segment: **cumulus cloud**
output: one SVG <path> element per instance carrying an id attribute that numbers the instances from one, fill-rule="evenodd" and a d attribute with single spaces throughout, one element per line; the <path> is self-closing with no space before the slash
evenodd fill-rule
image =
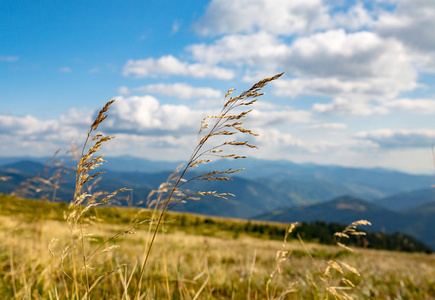
<path id="1" fill-rule="evenodd" d="M 296 148 L 304 150 L 307 150 L 308 145 L 306 143 L 299 139 L 294 138 L 291 134 L 281 132 L 278 130 L 273 128 L 267 129 L 261 128 L 257 128 L 253 130 L 259 134 L 259 136 L 255 138 L 256 141 L 260 147 L 264 147 L 273 148 L 282 147 L 291 148 Z"/>
<path id="2" fill-rule="evenodd" d="M 388 14 L 395 16 L 400 13 L 378 10 L 367 10 L 359 0 L 355 5 L 335 10 L 320 0 L 296 1 L 274 1 L 256 0 L 247 2 L 243 0 L 238 1 L 214 0 L 210 4 L 206 13 L 197 25 L 197 30 L 204 34 L 225 34 L 211 42 L 189 45 L 186 49 L 195 63 L 182 62 L 170 55 L 158 59 L 130 60 L 124 67 L 124 76 L 133 75 L 137 77 L 154 77 L 160 75 L 174 75 L 228 79 L 234 77 L 234 71 L 218 66 L 238 67 L 245 71 L 244 80 L 258 79 L 283 70 L 292 78 L 286 80 L 282 79 L 273 83 L 276 95 L 286 97 L 296 97 L 300 95 L 319 95 L 333 98 L 330 103 L 318 103 L 313 105 L 313 111 L 324 113 L 351 114 L 367 115 L 387 113 L 394 105 L 383 105 L 382 103 L 396 98 L 400 93 L 413 90 L 419 87 L 416 65 L 416 55 L 399 39 L 385 33 L 381 28 L 388 28 L 382 18 L 386 19 Z M 171 86 L 155 85 L 142 89 L 148 93 L 160 93 L 172 96 L 178 91 L 187 98 L 189 93 L 187 88 Z M 259 16 L 255 18 L 244 18 L 244 14 Z M 312 16 L 323 16 L 313 22 Z M 368 31 L 374 26 L 378 29 L 374 32 Z M 381 17 L 378 21 L 374 21 L 380 12 Z M 322 31 L 313 31 L 312 28 L 323 29 Z"/>
<path id="3" fill-rule="evenodd" d="M 234 35 L 226 36 L 210 44 L 198 44 L 187 47 L 194 58 L 204 63 L 213 64 L 223 63 L 232 64 L 242 64 L 255 68 L 264 68 L 276 70 L 284 70 L 295 78 L 287 80 L 281 79 L 274 83 L 277 95 L 294 97 L 301 94 L 313 94 L 333 97 L 342 96 L 365 96 L 369 99 L 378 98 L 393 98 L 403 91 L 411 90 L 417 87 L 417 73 L 413 65 L 413 59 L 402 44 L 394 40 L 382 38 L 371 32 L 365 31 L 350 33 L 346 33 L 343 29 L 327 31 L 296 39 L 288 44 L 276 37 L 268 33 L 262 32 L 250 35 Z"/>
<path id="4" fill-rule="evenodd" d="M 342 115 L 354 115 L 367 116 L 375 114 L 386 114 L 390 111 L 382 105 L 378 105 L 359 99 L 354 99 L 336 98 L 330 103 L 323 104 L 319 103 L 315 103 L 311 109 L 315 112 L 327 114 Z"/>
<path id="5" fill-rule="evenodd" d="M 391 37 L 401 41 L 408 47 L 414 50 L 422 63 L 423 68 L 431 72 L 435 72 L 435 35 L 432 33 L 435 26 L 435 2 L 431 0 L 399 0 L 397 4 L 397 8 L 393 11 L 384 11 L 379 15 L 378 20 L 374 26 L 374 30 L 383 36 L 387 37 Z"/>
<path id="6" fill-rule="evenodd" d="M 373 142 L 383 148 L 419 148 L 423 147 L 430 148 L 435 142 L 435 130 L 420 129 L 408 130 L 379 129 L 378 130 L 368 131 L 361 132 L 355 135 L 357 138 Z"/>
<path id="7" fill-rule="evenodd" d="M 202 18 L 195 24 L 194 28 L 199 34 L 211 36 L 242 33 L 245 34 L 251 34 L 261 31 L 265 31 L 275 35 L 287 36 L 298 35 L 306 35 L 316 31 L 337 28 L 345 28 L 349 30 L 358 30 L 372 25 L 377 17 L 378 10 L 367 10 L 364 6 L 362 2 L 358 1 L 354 4 L 349 6 L 348 1 L 333 1 L 311 0 L 304 1 L 268 0 L 213 0 L 208 6 L 206 12 Z"/>
<path id="8" fill-rule="evenodd" d="M 107 148 L 112 153 L 123 154 L 128 153 L 133 154 L 134 150 L 130 147 L 138 147 L 138 149 L 153 151 L 160 148 L 159 153 L 154 153 L 158 158 L 169 159 L 163 156 L 170 154 L 172 158 L 180 159 L 192 150 L 192 144 L 197 142 L 196 136 L 202 119 L 208 115 L 214 115 L 220 110 L 213 110 L 209 107 L 201 109 L 196 106 L 192 108 L 188 106 L 179 104 L 175 105 L 162 104 L 159 100 L 149 95 L 143 96 L 118 97 L 110 110 L 109 116 L 99 128 L 109 134 L 115 134 L 118 138 L 118 142 Z M 261 134 L 260 140 L 256 141 L 264 145 L 283 145 L 287 147 L 293 147 L 305 152 L 304 143 L 300 140 L 294 139 L 289 135 L 274 128 L 278 125 L 312 122 L 310 118 L 310 112 L 288 108 L 279 109 L 273 105 L 264 104 L 264 110 L 260 107 L 253 110 L 244 121 L 246 122 L 246 127 Z M 250 139 L 250 136 L 246 135 L 240 139 Z"/>
<path id="9" fill-rule="evenodd" d="M 119 99 L 109 111 L 109 117 L 98 128 L 107 134 L 116 134 L 118 142 L 106 143 L 105 148 L 108 153 L 122 155 L 128 154 L 137 155 L 137 151 L 144 148 L 150 150 L 160 149 L 156 155 L 163 151 L 167 155 L 175 149 L 182 146 L 188 148 L 196 138 L 196 134 L 191 134 L 192 138 L 186 140 L 185 135 L 196 131 L 200 123 L 200 112 L 192 112 L 184 106 L 177 106 L 159 105 L 157 100 L 149 96 L 143 98 L 144 102 L 138 104 L 135 98 L 128 99 L 127 103 Z M 76 141 L 79 145 L 85 137 L 90 125 L 98 112 L 98 110 L 88 110 L 73 108 L 56 119 L 48 120 L 41 120 L 30 115 L 22 116 L 0 115 L 0 138 L 5 142 L 0 144 L 0 150 L 9 155 L 49 155 L 57 149 L 69 149 L 71 142 Z M 183 156 L 179 156 L 175 159 L 179 159 Z M 185 158 L 186 153 L 182 152 Z M 134 115 L 133 110 L 137 110 Z"/>
<path id="10" fill-rule="evenodd" d="M 369 115 L 387 113 L 394 105 L 385 106 L 381 103 L 395 98 L 401 93 L 419 88 L 416 62 L 424 63 L 421 54 L 419 59 L 397 32 L 404 28 L 409 28 L 409 37 L 423 40 L 416 32 L 420 32 L 413 24 L 417 19 L 423 22 L 434 22 L 435 18 L 432 13 L 433 1 L 422 0 L 416 1 L 404 0 L 400 1 L 397 9 L 389 11 L 375 4 L 369 11 L 360 0 L 349 6 L 346 2 L 302 1 L 275 1 L 215 0 L 210 3 L 204 16 L 197 24 L 196 29 L 200 34 L 221 36 L 210 43 L 194 44 L 186 48 L 195 60 L 212 65 L 222 64 L 245 67 L 245 80 L 257 79 L 267 74 L 284 70 L 292 79 L 274 81 L 275 89 L 274 93 L 279 96 L 319 95 L 333 98 L 331 103 L 316 103 L 312 109 L 317 112 L 328 113 Z M 433 35 L 424 39 L 432 50 Z M 424 31 L 428 33 L 433 26 L 425 26 Z M 413 22 L 404 20 L 404 16 L 410 18 Z M 413 7 L 407 12 L 407 6 Z"/>
<path id="11" fill-rule="evenodd" d="M 67 113 L 63 114 L 61 114 L 59 118 L 59 122 L 62 126 L 67 125 L 73 127 L 82 127 L 80 128 L 89 127 L 92 123 L 95 116 L 95 111 L 86 109 L 71 108 Z"/>
<path id="12" fill-rule="evenodd" d="M 168 84 L 161 83 L 157 84 L 152 84 L 135 88 L 131 91 L 150 93 L 153 93 L 162 95 L 176 97 L 181 99 L 202 98 L 200 97 L 209 98 L 222 98 L 223 94 L 218 90 L 206 87 L 194 87 L 185 83 L 178 83 Z"/>
<path id="13" fill-rule="evenodd" d="M 353 30 L 357 30 L 365 27 L 370 26 L 375 22 L 375 17 L 374 13 L 367 10 L 362 3 L 358 2 L 356 4 L 350 7 L 344 11 L 340 11 L 335 13 L 331 16 L 330 25 L 331 28 L 345 28 Z"/>
<path id="14" fill-rule="evenodd" d="M 111 106 L 108 117 L 98 128 L 104 133 L 121 137 L 125 145 L 113 144 L 105 147 L 112 154 L 122 154 L 122 152 L 132 154 L 143 146 L 147 149 L 159 149 L 167 154 L 181 147 L 191 150 L 192 143 L 196 143 L 196 135 L 202 120 L 205 116 L 217 114 L 220 109 L 191 107 L 179 104 L 175 105 L 163 104 L 157 99 L 148 95 L 143 96 L 121 96 L 116 98 L 116 102 Z M 39 149 L 38 155 L 44 155 L 58 148 L 68 148 L 72 140 L 81 141 L 99 110 L 90 110 L 74 108 L 54 119 L 50 120 L 41 120 L 30 115 L 24 116 L 0 115 L 0 136 L 3 141 L 15 140 L 9 147 L 21 147 L 21 149 Z M 248 128 L 260 128 L 264 130 L 272 129 L 277 125 L 283 125 L 292 123 L 311 122 L 309 112 L 300 111 L 289 108 L 280 109 L 272 105 L 265 104 L 251 112 L 246 120 Z M 284 135 L 282 141 L 288 143 L 290 138 Z M 139 147 L 135 151 L 133 147 Z M 6 151 L 5 147 L 0 147 Z M 186 154 L 183 149 L 182 154 Z"/>
<path id="15" fill-rule="evenodd" d="M 303 76 L 350 78 L 387 77 L 398 76 L 396 72 L 404 72 L 415 77 L 415 72 L 411 65 L 412 61 L 407 55 L 406 50 L 397 42 L 393 40 L 385 40 L 370 32 L 347 33 L 342 29 L 337 29 L 295 39 L 292 43 L 288 43 L 272 34 L 265 32 L 260 32 L 248 35 L 237 34 L 225 36 L 210 44 L 193 44 L 186 49 L 191 52 L 194 59 L 209 64 L 227 63 L 236 64 L 246 64 L 250 66 L 279 66 L 287 71 L 291 71 L 294 75 Z"/>
<path id="16" fill-rule="evenodd" d="M 123 95 L 130 95 L 131 92 L 130 92 L 129 88 L 125 86 L 121 86 L 120 88 L 119 86 L 118 93 L 118 94 Z"/>
<path id="17" fill-rule="evenodd" d="M 399 81 L 393 78 L 367 78 L 359 80 L 358 79 L 352 80 L 344 78 L 309 78 L 283 79 L 272 84 L 275 86 L 274 94 L 278 96 L 283 96 L 296 97 L 300 95 L 314 95 L 330 97 L 336 97 L 357 98 L 369 100 L 375 99 L 378 100 L 391 99 L 395 97 L 402 89 Z M 417 86 L 418 84 L 414 82 L 411 86 Z M 405 89 L 408 90 L 412 88 L 410 87 Z"/>
<path id="18" fill-rule="evenodd" d="M 274 82 L 275 89 L 274 93 L 279 96 L 285 96 L 296 97 L 300 95 L 316 95 L 330 97 L 334 100 L 329 103 L 318 103 L 313 105 L 313 111 L 324 113 L 369 115 L 374 114 L 384 114 L 389 111 L 387 107 L 372 104 L 373 100 L 380 103 L 393 99 L 398 96 L 401 92 L 413 90 L 419 86 L 417 82 L 418 74 L 413 63 L 413 58 L 402 44 L 392 39 L 384 39 L 371 32 L 366 31 L 353 33 L 347 33 L 343 30 L 331 30 L 295 40 L 289 49 L 287 66 L 297 77 Z"/>
<path id="19" fill-rule="evenodd" d="M 210 109 L 203 109 L 191 108 L 185 105 L 179 105 L 161 104 L 159 100 L 149 95 L 141 96 L 117 97 L 115 102 L 112 106 L 110 116 L 102 127 L 109 132 L 114 133 L 126 133 L 142 135 L 185 135 L 197 133 L 201 120 L 206 116 L 211 115 L 215 115 L 217 112 Z M 311 122 L 311 115 L 309 111 L 295 110 L 289 108 L 278 110 L 264 110 L 254 109 L 246 120 L 248 127 L 266 127 L 294 123 L 304 123 Z"/>
<path id="20" fill-rule="evenodd" d="M 85 133 L 92 122 L 94 111 L 72 108 L 67 113 L 60 115 L 58 119 L 45 120 L 41 120 L 29 115 L 24 116 L 0 115 L 0 135 L 2 135 L 2 139 L 11 138 L 16 139 L 17 143 L 38 142 L 42 144 L 48 143 L 52 146 L 60 147 L 60 145 L 68 145 L 73 140 L 81 138 L 80 133 Z"/>
<path id="21" fill-rule="evenodd" d="M 152 156 L 152 159 L 168 161 L 186 159 L 187 155 L 189 155 L 192 150 L 192 143 L 196 141 L 196 135 L 183 136 L 165 135 L 160 135 L 146 136 L 127 133 L 117 133 L 114 141 L 105 145 L 107 151 L 111 153 L 111 155 L 123 155 L 144 156 L 142 155 Z"/>
<path id="22" fill-rule="evenodd" d="M 311 114 L 309 111 L 301 110 L 296 110 L 289 108 L 283 108 L 278 110 L 264 110 L 254 109 L 250 114 L 247 123 L 251 125 L 256 127 L 275 126 L 282 124 L 301 123 L 307 123 L 311 121 Z"/>
<path id="23" fill-rule="evenodd" d="M 390 78 L 401 79 L 401 83 L 406 83 L 404 79 L 412 81 L 416 79 L 416 73 L 412 65 L 412 60 L 407 54 L 406 49 L 399 43 L 393 40 L 389 40 L 383 39 L 371 32 L 363 31 L 352 33 L 346 33 L 343 29 L 340 29 L 314 34 L 310 36 L 297 39 L 291 46 L 287 64 L 298 75 L 307 75 L 321 77 L 356 78 L 360 79 L 369 78 Z M 402 72 L 406 73 L 398 76 Z"/>
<path id="24" fill-rule="evenodd" d="M 123 69 L 123 75 L 126 76 L 133 75 L 138 78 L 145 77 L 156 77 L 160 75 L 170 75 L 187 76 L 197 78 L 214 78 L 228 80 L 234 78 L 234 71 L 220 67 L 197 63 L 193 64 L 188 64 L 190 63 L 180 61 L 172 55 L 164 56 L 158 59 L 150 58 L 139 60 L 128 60 Z"/>
<path id="25" fill-rule="evenodd" d="M 195 60 L 208 65 L 232 65 L 245 68 L 245 80 L 258 79 L 264 75 L 285 70 L 291 79 L 274 82 L 276 96 L 320 95 L 333 98 L 330 103 L 317 103 L 313 105 L 313 111 L 322 113 L 363 115 L 386 114 L 393 108 L 404 107 L 404 102 L 390 102 L 404 92 L 411 91 L 419 87 L 417 64 L 429 66 L 435 54 L 435 40 L 429 29 L 435 26 L 435 3 L 430 0 L 400 0 L 396 9 L 388 10 L 376 4 L 369 11 L 360 0 L 349 6 L 343 2 L 304 1 L 228 0 L 215 0 L 210 3 L 204 16 L 197 24 L 196 30 L 201 34 L 218 36 L 213 42 L 190 45 L 186 48 Z M 420 41 L 411 47 L 414 38 Z M 413 51 L 413 47 L 418 47 L 420 52 Z M 317 16 L 314 22 L 311 16 Z M 414 107 L 423 105 L 414 103 Z"/>
<path id="26" fill-rule="evenodd" d="M 144 135 L 179 134 L 191 134 L 197 131 L 201 120 L 204 116 L 204 112 L 193 110 L 184 105 L 177 105 L 161 104 L 156 98 L 147 95 L 145 96 L 117 97 L 116 102 L 112 105 L 110 117 L 106 120 L 103 128 L 109 132 L 114 133 L 126 133 Z"/>
<path id="27" fill-rule="evenodd" d="M 301 139 L 285 132 L 280 131 L 274 128 L 258 128 L 254 130 L 260 133 L 260 136 L 256 138 L 254 143 L 260 147 L 261 151 L 252 153 L 253 156 L 265 158 L 278 157 L 294 158 L 302 155 L 306 155 L 312 160 L 314 159 L 321 163 L 326 159 L 337 159 L 336 155 L 330 155 L 338 152 L 343 153 L 353 153 L 370 151 L 378 148 L 378 145 L 370 141 L 359 139 L 351 139 L 344 137 L 340 139 L 329 140 L 324 138 L 319 138 L 312 140 Z M 316 156 L 312 158 L 311 154 L 316 154 Z"/>
<path id="28" fill-rule="evenodd" d="M 401 98 L 399 99 L 390 101 L 384 104 L 386 107 L 391 108 L 398 109 L 403 111 L 416 113 L 421 114 L 435 114 L 435 100 L 431 99 L 417 99 Z"/>
<path id="29" fill-rule="evenodd" d="M 203 35 L 211 35 L 241 33 L 251 33 L 261 30 L 267 31 L 276 34 L 290 35 L 296 33 L 303 33 L 327 26 L 329 19 L 327 8 L 323 5 L 321 0 L 306 0 L 302 1 L 272 0 L 213 0 L 208 6 L 205 15 L 198 22 L 195 26 L 196 31 Z"/>
<path id="30" fill-rule="evenodd" d="M 186 48 L 191 52 L 194 59 L 204 63 L 211 64 L 225 63 L 237 65 L 260 66 L 276 68 L 285 58 L 288 54 L 290 48 L 285 44 L 278 37 L 266 32 L 260 32 L 248 35 L 238 34 L 225 36 L 217 40 L 211 44 L 195 44 Z"/>
<path id="31" fill-rule="evenodd" d="M 43 121 L 37 119 L 32 116 L 28 115 L 24 116 L 0 115 L 0 134 L 17 135 L 32 137 L 36 138 L 39 135 L 49 134 L 55 132 L 59 126 L 58 122 L 53 120 Z"/>
<path id="32" fill-rule="evenodd" d="M 314 124 L 306 127 L 309 129 L 316 129 L 333 130 L 342 130 L 347 129 L 347 124 L 343 123 L 321 123 L 317 124 Z"/>

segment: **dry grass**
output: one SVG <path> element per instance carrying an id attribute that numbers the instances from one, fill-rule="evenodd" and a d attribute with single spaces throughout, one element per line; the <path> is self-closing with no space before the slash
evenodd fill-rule
<path id="1" fill-rule="evenodd" d="M 226 176 L 244 170 L 240 169 L 217 170 L 186 179 L 185 176 L 187 171 L 196 168 L 201 164 L 205 164 L 211 161 L 208 157 L 228 158 L 239 159 L 247 156 L 240 156 L 233 153 L 225 154 L 225 149 L 232 146 L 246 146 L 250 148 L 259 148 L 245 141 L 232 140 L 215 143 L 214 138 L 220 137 L 232 136 L 238 134 L 247 134 L 253 136 L 259 136 L 250 130 L 243 127 L 243 120 L 252 110 L 244 110 L 237 112 L 237 108 L 250 106 L 256 102 L 258 97 L 264 94 L 259 91 L 270 82 L 281 77 L 282 73 L 269 78 L 263 79 L 252 86 L 249 90 L 245 91 L 238 96 L 228 98 L 234 90 L 229 90 L 225 96 L 225 101 L 222 110 L 218 115 L 208 116 L 203 119 L 198 134 L 198 142 L 184 168 L 180 167 L 181 171 L 176 170 L 165 185 L 161 186 L 157 192 L 158 197 L 155 203 L 156 207 L 162 207 L 145 256 L 138 281 L 142 282 L 143 275 L 156 237 L 161 223 L 164 216 L 170 208 L 182 202 L 189 200 L 199 200 L 200 197 L 210 195 L 219 198 L 224 198 L 235 195 L 227 193 L 218 193 L 215 191 L 195 191 L 191 192 L 188 188 L 189 184 L 194 181 L 213 181 L 217 180 L 226 181 L 232 180 Z M 136 288 L 133 299 L 136 299 L 140 290 L 140 283 Z"/>
<path id="2" fill-rule="evenodd" d="M 276 265 L 277 251 L 282 249 L 282 242 L 246 237 L 237 238 L 227 237 L 208 237 L 185 232 L 172 228 L 172 232 L 161 235 L 156 241 L 150 257 L 147 274 L 142 285 L 146 287 L 141 294 L 142 299 L 194 299 L 197 294 L 197 299 L 248 299 L 267 299 L 267 283 Z M 309 244 L 304 245 L 296 241 L 290 241 L 285 244 L 286 258 L 280 265 L 281 272 L 276 283 L 271 284 L 277 297 L 286 291 L 291 291 L 282 299 L 323 299 L 328 297 L 327 286 L 321 281 L 324 274 L 316 269 L 325 270 L 331 257 L 338 256 L 339 260 L 358 269 L 361 276 L 357 276 L 350 271 L 344 270 L 344 275 L 356 285 L 348 294 L 356 299 L 432 299 L 435 295 L 435 255 L 430 255 L 356 249 L 354 253 L 346 254 L 338 247 Z M 62 254 L 64 244 L 69 243 L 70 235 L 62 221 L 44 221 L 41 234 L 39 234 L 39 222 L 26 223 L 15 217 L 1 216 L 0 221 L 0 271 L 0 293 L 4 299 L 76 299 L 74 286 L 57 267 L 59 262 L 56 258 Z M 94 299 L 125 299 L 125 287 L 131 277 L 130 285 L 135 287 L 140 270 L 139 263 L 147 229 L 138 229 L 137 234 L 117 240 L 120 248 L 96 257 L 95 272 L 101 272 L 112 265 L 126 265 L 119 270 L 102 278 L 91 294 Z M 90 247 L 103 238 L 122 230 L 123 225 L 102 223 L 100 234 L 95 237 L 97 241 L 88 241 Z M 346 287 L 341 281 L 342 276 L 339 272 L 331 271 L 331 286 Z M 50 245 L 55 257 L 51 257 L 48 246 L 54 234 L 59 240 Z M 165 228 L 171 229 L 168 223 Z"/>

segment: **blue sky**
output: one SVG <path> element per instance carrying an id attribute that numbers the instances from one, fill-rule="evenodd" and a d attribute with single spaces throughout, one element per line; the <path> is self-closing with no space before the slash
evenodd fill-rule
<path id="1" fill-rule="evenodd" d="M 49 155 L 59 148 L 67 150 L 72 139 L 80 145 L 95 114 L 104 103 L 113 98 L 117 100 L 103 129 L 118 136 L 103 151 L 109 155 L 131 155 L 159 160 L 182 160 L 187 158 L 196 140 L 196 132 L 202 117 L 218 112 L 225 91 L 235 87 L 240 93 L 260 79 L 282 72 L 287 72 L 283 78 L 270 85 L 247 121 L 248 126 L 262 135 L 254 141 L 261 149 L 247 153 L 251 157 L 364 167 L 384 167 L 416 173 L 430 173 L 433 169 L 431 145 L 435 143 L 435 34 L 435 2 L 431 0 L 375 0 L 371 1 L 309 0 L 300 1 L 261 0 L 159 1 L 0 1 L 0 156 L 34 155 L 39 156 Z"/>

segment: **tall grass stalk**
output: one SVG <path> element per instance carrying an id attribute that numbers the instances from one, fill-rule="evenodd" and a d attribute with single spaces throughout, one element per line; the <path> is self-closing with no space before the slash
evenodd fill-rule
<path id="1" fill-rule="evenodd" d="M 213 171 L 189 179 L 185 179 L 186 172 L 210 161 L 206 156 L 213 156 L 221 158 L 231 158 L 235 159 L 246 158 L 246 156 L 239 156 L 232 153 L 228 154 L 224 153 L 225 146 L 246 146 L 250 148 L 258 148 L 257 146 L 250 144 L 246 141 L 242 142 L 235 140 L 209 145 L 211 138 L 221 136 L 230 136 L 240 133 L 255 136 L 259 135 L 250 130 L 242 127 L 243 123 L 242 121 L 252 110 L 243 110 L 242 112 L 233 114 L 234 110 L 240 107 L 249 106 L 253 104 L 257 101 L 257 97 L 264 94 L 259 92 L 268 83 L 281 77 L 283 73 L 264 79 L 256 83 L 248 90 L 235 97 L 231 97 L 225 101 L 222 110 L 218 115 L 208 116 L 203 119 L 198 134 L 199 141 L 192 153 L 187 163 L 178 176 L 163 204 L 159 217 L 144 259 L 142 265 L 137 286 L 134 293 L 133 300 L 138 298 L 142 280 L 147 263 L 159 228 L 171 202 L 174 204 L 171 207 L 179 203 L 190 199 L 193 200 L 201 196 L 210 195 L 218 198 L 222 198 L 226 199 L 226 196 L 234 196 L 229 193 L 218 193 L 215 191 L 197 192 L 185 194 L 179 189 L 190 182 L 197 180 L 202 180 L 209 181 L 220 180 L 229 181 L 228 175 L 241 171 L 242 169 L 230 169 L 222 171 Z M 234 89 L 226 93 L 225 100 L 229 97 Z"/>
<path id="2" fill-rule="evenodd" d="M 117 194 L 127 190 L 125 187 L 108 194 L 103 192 L 97 192 L 95 193 L 91 190 L 99 179 L 98 177 L 105 172 L 97 172 L 91 175 L 91 171 L 99 167 L 105 161 L 102 154 L 93 158 L 94 154 L 101 148 L 104 143 L 114 138 L 113 136 L 106 136 L 101 133 L 95 133 L 99 126 L 107 117 L 106 113 L 115 100 L 111 100 L 101 110 L 88 131 L 87 137 L 82 148 L 81 153 L 76 172 L 76 182 L 73 200 L 70 206 L 71 212 L 67 218 L 71 234 L 72 261 L 74 266 L 72 275 L 67 274 L 63 266 L 63 262 L 67 254 L 67 248 L 65 248 L 61 263 L 63 272 L 69 278 L 74 281 L 76 296 L 77 298 L 79 288 L 83 285 L 86 292 L 84 298 L 88 299 L 91 291 L 102 277 L 115 272 L 111 270 L 96 277 L 92 283 L 89 272 L 90 268 L 90 261 L 96 253 L 110 241 L 115 239 L 125 234 L 130 233 L 131 229 L 119 233 L 100 244 L 99 247 L 88 255 L 85 242 L 86 238 L 91 236 L 92 234 L 85 231 L 84 224 L 91 222 L 87 217 L 87 213 L 92 209 L 109 203 L 111 199 Z M 84 282 L 80 284 L 78 280 L 74 247 L 76 239 L 79 243 L 81 264 L 83 265 L 82 269 L 84 272 Z M 93 145 L 86 151 L 89 142 L 93 142 Z M 103 252 L 113 249 L 109 247 L 103 250 Z"/>

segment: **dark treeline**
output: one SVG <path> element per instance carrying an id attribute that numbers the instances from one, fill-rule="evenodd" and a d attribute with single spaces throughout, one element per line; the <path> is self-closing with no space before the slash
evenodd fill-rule
<path id="1" fill-rule="evenodd" d="M 231 231 L 236 238 L 242 233 L 248 234 L 252 236 L 277 240 L 282 240 L 285 234 L 286 226 L 284 225 L 272 223 L 263 223 L 248 221 L 236 221 L 202 217 L 191 218 L 191 216 L 181 215 L 175 222 L 181 226 L 200 226 L 206 229 L 207 225 L 210 227 L 216 227 L 220 230 Z M 365 248 L 373 249 L 409 252 L 419 252 L 432 253 L 431 249 L 427 245 L 408 235 L 400 233 L 389 234 L 373 232 L 369 232 L 359 229 L 367 234 L 363 236 L 351 236 L 340 241 L 347 245 Z M 337 240 L 334 234 L 337 232 L 342 232 L 347 226 L 335 223 L 327 223 L 319 221 L 310 223 L 301 223 L 293 230 L 288 239 L 298 239 L 299 236 L 304 242 L 317 242 L 323 244 L 332 245 L 336 244 Z"/>

